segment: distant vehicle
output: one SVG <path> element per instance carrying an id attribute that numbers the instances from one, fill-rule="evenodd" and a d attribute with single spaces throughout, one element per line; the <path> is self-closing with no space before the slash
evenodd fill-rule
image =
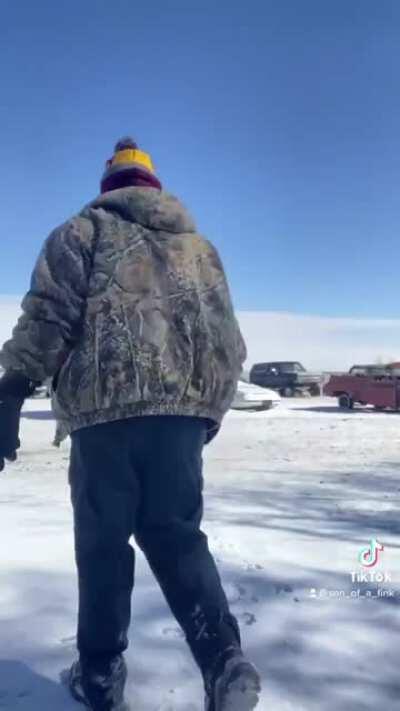
<path id="1" fill-rule="evenodd" d="M 32 396 L 32 398 L 36 399 L 51 398 L 52 390 L 52 379 L 48 377 L 41 385 L 37 386 Z"/>
<path id="2" fill-rule="evenodd" d="M 322 375 L 308 372 L 301 363 L 293 361 L 280 361 L 254 364 L 250 372 L 250 382 L 256 385 L 266 388 L 270 388 L 277 391 L 283 396 L 290 397 L 298 393 L 308 392 L 312 395 L 319 395 L 322 383 Z"/>
<path id="3" fill-rule="evenodd" d="M 36 388 L 32 396 L 34 398 L 50 398 L 51 396 L 51 384 L 46 381 L 44 383 Z"/>
<path id="4" fill-rule="evenodd" d="M 279 404 L 281 399 L 279 394 L 271 390 L 259 387 L 253 384 L 240 380 L 235 398 L 232 404 L 232 409 L 241 410 L 247 410 L 258 411 L 267 410 Z"/>
<path id="5" fill-rule="evenodd" d="M 372 405 L 377 410 L 400 410 L 400 374 L 399 369 L 388 366 L 353 366 L 347 374 L 332 375 L 324 387 L 324 395 L 338 398 L 338 404 L 341 409 L 350 410 L 357 404 L 364 405 Z"/>
<path id="6" fill-rule="evenodd" d="M 373 364 L 371 365 L 355 365 L 350 368 L 349 374 L 358 376 L 365 375 L 375 377 L 384 377 L 392 374 L 392 370 L 390 366 Z"/>

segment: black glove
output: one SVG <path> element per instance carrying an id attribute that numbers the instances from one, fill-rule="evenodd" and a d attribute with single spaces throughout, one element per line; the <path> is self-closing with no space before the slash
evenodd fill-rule
<path id="1" fill-rule="evenodd" d="M 8 372 L 0 380 L 0 472 L 4 469 L 5 459 L 11 461 L 15 461 L 17 457 L 16 451 L 20 447 L 19 434 L 20 414 L 25 398 L 33 393 L 37 384 L 31 381 L 22 374 L 15 372 Z"/>
<path id="2" fill-rule="evenodd" d="M 3 460 L 15 461 L 17 457 L 16 451 L 20 446 L 19 434 L 20 414 L 24 400 L 13 397 L 7 396 L 0 400 L 0 472 L 4 469 L 5 461 Z"/>

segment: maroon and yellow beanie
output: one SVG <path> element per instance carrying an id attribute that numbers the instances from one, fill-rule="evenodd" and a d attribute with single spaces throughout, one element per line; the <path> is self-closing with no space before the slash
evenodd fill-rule
<path id="1" fill-rule="evenodd" d="M 152 188 L 162 191 L 162 186 L 155 174 L 151 158 L 148 154 L 140 150 L 134 140 L 128 136 L 118 141 L 115 148 L 113 157 L 106 162 L 106 167 L 101 182 L 101 193 L 102 193 L 126 187 L 145 187 Z"/>

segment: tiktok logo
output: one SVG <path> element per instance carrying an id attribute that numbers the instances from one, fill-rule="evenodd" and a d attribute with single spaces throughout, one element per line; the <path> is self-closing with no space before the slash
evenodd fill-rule
<path id="1" fill-rule="evenodd" d="M 375 566 L 378 562 L 379 558 L 379 554 L 384 550 L 384 546 L 375 539 L 371 539 L 368 546 L 362 549 L 361 550 L 358 557 L 359 563 L 364 567 L 370 568 Z"/>

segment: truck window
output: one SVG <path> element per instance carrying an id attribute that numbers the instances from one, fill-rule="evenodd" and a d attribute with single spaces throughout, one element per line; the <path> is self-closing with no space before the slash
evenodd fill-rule
<path id="1" fill-rule="evenodd" d="M 366 372 L 365 368 L 357 368 L 352 367 L 349 374 L 357 376 L 358 375 L 365 375 L 366 373 Z"/>
<path id="2" fill-rule="evenodd" d="M 264 374 L 268 372 L 268 368 L 266 365 L 262 364 L 258 364 L 258 365 L 253 366 L 252 371 L 257 374 Z"/>
<path id="3" fill-rule="evenodd" d="M 281 371 L 285 373 L 299 373 L 306 372 L 305 369 L 300 363 L 296 362 L 289 362 L 285 363 L 281 363 Z"/>

